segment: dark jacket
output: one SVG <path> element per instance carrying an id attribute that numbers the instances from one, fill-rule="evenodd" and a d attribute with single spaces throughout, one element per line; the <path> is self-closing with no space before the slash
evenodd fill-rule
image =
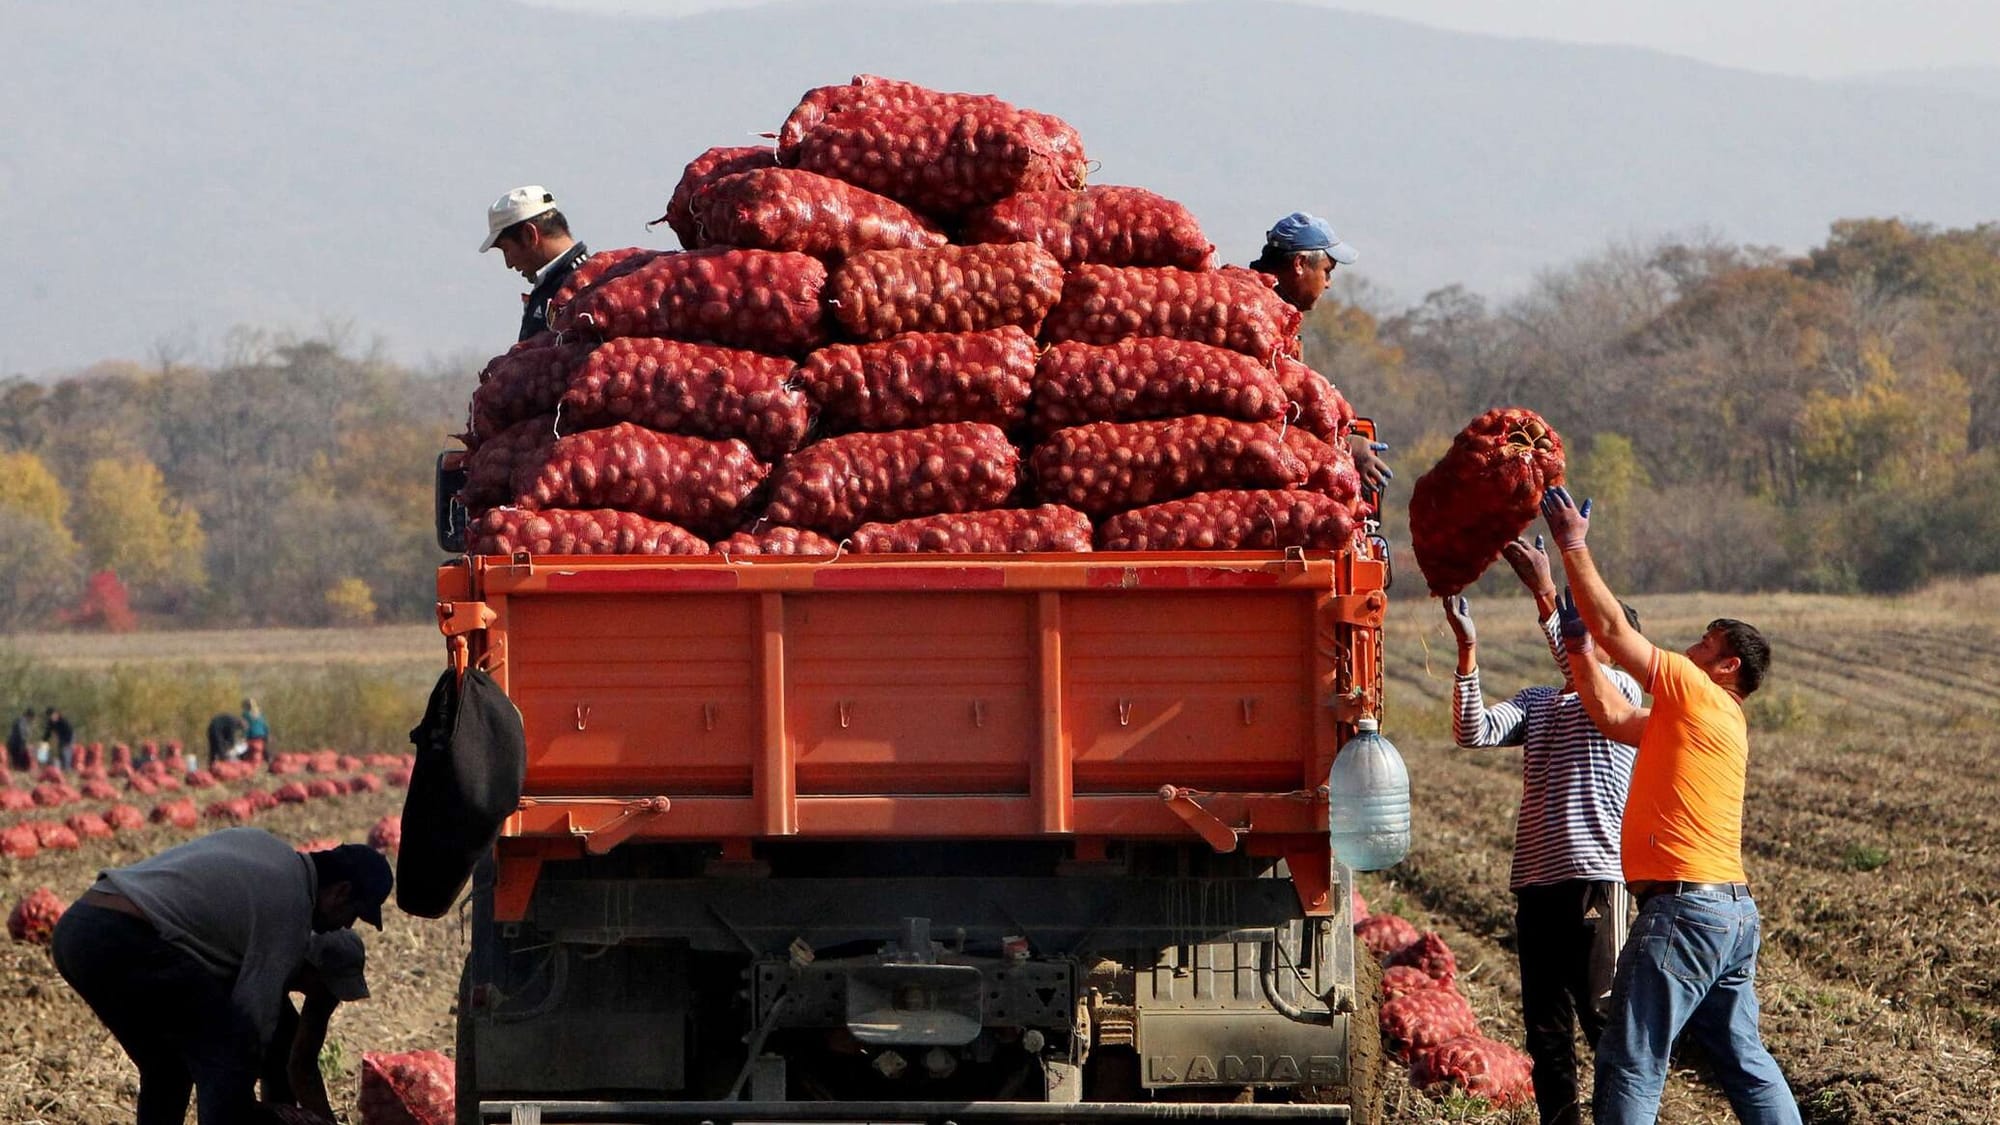
<path id="1" fill-rule="evenodd" d="M 587 247 L 578 241 L 551 263 L 541 279 L 525 298 L 525 306 L 518 339 L 524 341 L 547 329 L 547 309 L 550 300 L 569 278 L 588 253 Z"/>

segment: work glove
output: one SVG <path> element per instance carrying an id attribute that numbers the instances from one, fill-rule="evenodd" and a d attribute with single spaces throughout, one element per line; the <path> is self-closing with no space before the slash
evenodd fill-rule
<path id="1" fill-rule="evenodd" d="M 1555 591 L 1550 564 L 1542 536 L 1537 535 L 1531 546 L 1525 538 L 1518 537 L 1506 544 L 1501 551 L 1503 556 L 1529 591 L 1538 596 L 1553 595 Z"/>
<path id="2" fill-rule="evenodd" d="M 1442 599 L 1445 617 L 1461 648 L 1472 647 L 1476 642 L 1476 628 L 1469 610 L 1467 599 L 1462 596 L 1447 596 Z"/>
<path id="3" fill-rule="evenodd" d="M 1545 490 L 1541 505 L 1543 514 L 1551 535 L 1560 551 L 1581 550 L 1585 545 L 1592 508 L 1592 501 L 1586 498 L 1579 509 L 1565 488 L 1557 486 Z"/>
<path id="4" fill-rule="evenodd" d="M 1566 586 L 1559 595 L 1556 605 L 1560 632 L 1567 652 L 1572 656 L 1586 656 L 1592 651 L 1593 643 L 1588 629 L 1577 608 L 1573 592 Z"/>

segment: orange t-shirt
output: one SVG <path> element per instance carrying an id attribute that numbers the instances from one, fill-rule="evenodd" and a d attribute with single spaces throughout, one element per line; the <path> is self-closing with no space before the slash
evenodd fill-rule
<path id="1" fill-rule="evenodd" d="M 1656 650 L 1647 686 L 1655 701 L 1640 740 L 1621 830 L 1622 862 L 1626 881 L 1665 880 L 1700 882 L 1745 882 L 1741 854 L 1742 820 L 1748 752 L 1747 725 L 1740 703 L 1682 654 Z"/>

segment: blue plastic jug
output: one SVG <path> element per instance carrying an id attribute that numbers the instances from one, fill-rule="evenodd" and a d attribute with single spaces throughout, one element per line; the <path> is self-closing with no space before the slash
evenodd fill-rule
<path id="1" fill-rule="evenodd" d="M 1337 858 L 1352 869 L 1364 871 L 1387 869 L 1402 860 L 1410 848 L 1411 811 L 1408 773 L 1395 747 L 1379 733 L 1377 719 L 1364 718 L 1357 721 L 1358 733 L 1342 746 L 1328 776 L 1330 843 Z"/>

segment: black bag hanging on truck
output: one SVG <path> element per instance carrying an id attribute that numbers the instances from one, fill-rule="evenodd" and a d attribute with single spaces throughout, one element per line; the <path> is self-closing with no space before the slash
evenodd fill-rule
<path id="1" fill-rule="evenodd" d="M 396 894 L 398 906 L 411 915 L 439 919 L 453 907 L 480 858 L 490 851 L 507 816 L 516 811 L 525 781 L 525 734 L 519 711 L 492 677 L 474 667 L 462 676 L 448 669 L 434 687 L 423 721 L 409 733 L 417 750 L 402 815 L 403 837 L 397 863 Z"/>

